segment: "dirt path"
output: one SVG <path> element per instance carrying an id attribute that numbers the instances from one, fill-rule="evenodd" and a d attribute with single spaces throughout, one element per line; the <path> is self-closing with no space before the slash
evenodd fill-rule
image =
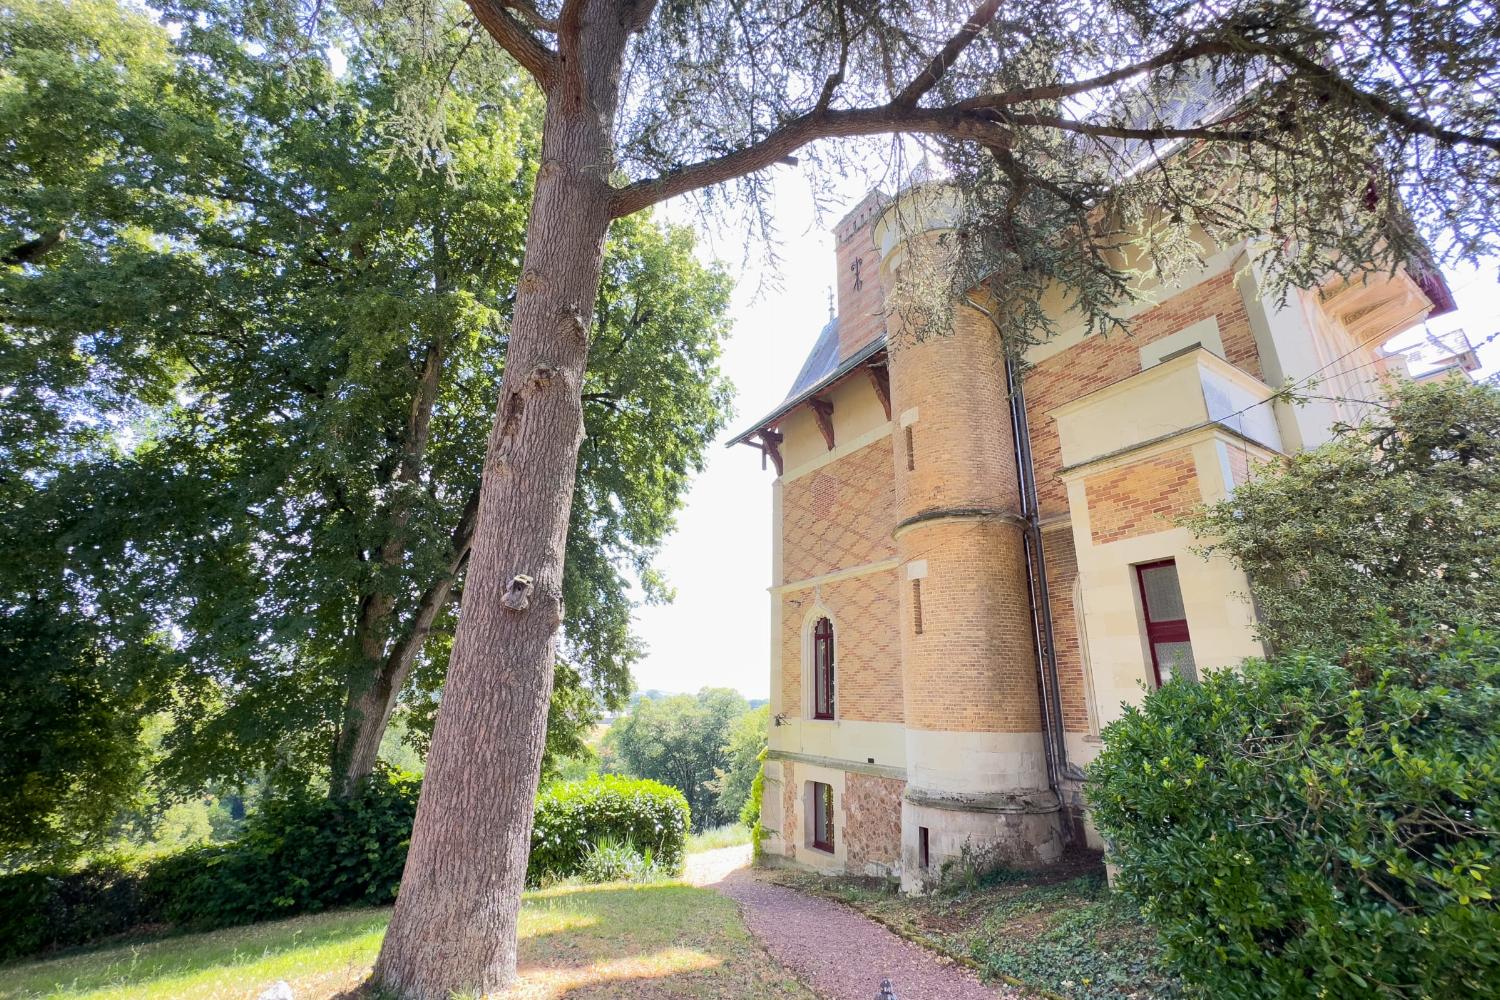
<path id="1" fill-rule="evenodd" d="M 890 978 L 897 996 L 909 1000 L 1020 1000 L 1026 995 L 1018 991 L 986 987 L 971 972 L 905 940 L 875 922 L 838 903 L 813 897 L 759 879 L 748 869 L 749 847 L 735 847 L 689 856 L 685 878 L 696 885 L 709 886 L 739 902 L 747 926 L 771 954 L 827 1000 L 870 1000 L 877 996 L 882 978 Z"/>

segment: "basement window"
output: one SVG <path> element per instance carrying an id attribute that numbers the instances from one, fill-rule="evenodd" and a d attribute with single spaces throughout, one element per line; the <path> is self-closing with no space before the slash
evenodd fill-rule
<path id="1" fill-rule="evenodd" d="M 1197 674 L 1175 560 L 1168 559 L 1136 566 L 1137 581 L 1144 613 L 1147 641 L 1150 652 L 1153 678 L 1157 687 L 1177 676 L 1196 681 Z"/>
<path id="2" fill-rule="evenodd" d="M 834 851 L 833 793 L 830 783 L 810 782 L 810 790 L 812 819 L 811 830 L 811 846 L 815 849 L 831 853 Z"/>
<path id="3" fill-rule="evenodd" d="M 919 838 L 919 869 L 926 870 L 930 868 L 930 845 L 929 828 L 923 826 L 918 829 Z"/>

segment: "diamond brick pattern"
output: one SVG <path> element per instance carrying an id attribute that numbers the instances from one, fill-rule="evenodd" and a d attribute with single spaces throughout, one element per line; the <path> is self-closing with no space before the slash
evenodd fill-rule
<path id="1" fill-rule="evenodd" d="M 785 484 L 783 499 L 783 583 L 792 583 L 893 557 L 896 551 L 890 534 L 894 524 L 894 479 L 889 442 L 883 439 Z"/>

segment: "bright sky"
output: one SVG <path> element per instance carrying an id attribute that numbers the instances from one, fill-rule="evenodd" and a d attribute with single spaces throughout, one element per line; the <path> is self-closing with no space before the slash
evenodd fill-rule
<path id="1" fill-rule="evenodd" d="M 716 255 L 728 262 L 740 281 L 732 306 L 734 328 L 723 362 L 737 389 L 735 413 L 728 430 L 710 450 L 707 467 L 693 487 L 675 533 L 663 549 L 658 564 L 678 593 L 675 603 L 637 610 L 637 629 L 649 651 L 633 672 L 639 689 L 691 692 L 705 686 L 728 686 L 756 699 L 769 696 L 769 636 L 772 470 L 761 471 L 759 452 L 743 445 L 726 450 L 725 442 L 782 400 L 828 314 L 828 297 L 835 278 L 832 237 L 826 232 L 862 192 L 862 185 L 851 185 L 845 205 L 825 205 L 824 219 L 815 221 L 811 189 L 798 167 L 777 170 L 772 208 L 781 241 L 777 266 L 763 267 L 754 250 L 747 265 L 736 233 L 725 232 L 701 247 L 705 258 Z M 1432 323 L 1435 332 L 1464 328 L 1475 345 L 1500 329 L 1500 261 L 1482 269 L 1449 272 L 1459 311 Z M 1500 373 L 1499 338 L 1480 348 L 1482 376 Z"/>

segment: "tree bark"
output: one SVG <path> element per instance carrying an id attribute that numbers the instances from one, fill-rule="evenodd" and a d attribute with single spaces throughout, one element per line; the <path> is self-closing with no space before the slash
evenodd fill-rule
<path id="1" fill-rule="evenodd" d="M 628 25 L 625 6 L 611 0 L 581 0 L 566 5 L 561 57 L 547 83 L 542 149 L 499 402 L 488 444 L 476 527 L 460 616 L 401 889 L 373 977 L 380 987 L 411 1000 L 444 1000 L 454 992 L 494 993 L 515 977 L 518 912 L 525 879 L 562 602 L 563 556 L 583 426 L 581 394 L 591 320 L 610 217 L 611 130 Z"/>

